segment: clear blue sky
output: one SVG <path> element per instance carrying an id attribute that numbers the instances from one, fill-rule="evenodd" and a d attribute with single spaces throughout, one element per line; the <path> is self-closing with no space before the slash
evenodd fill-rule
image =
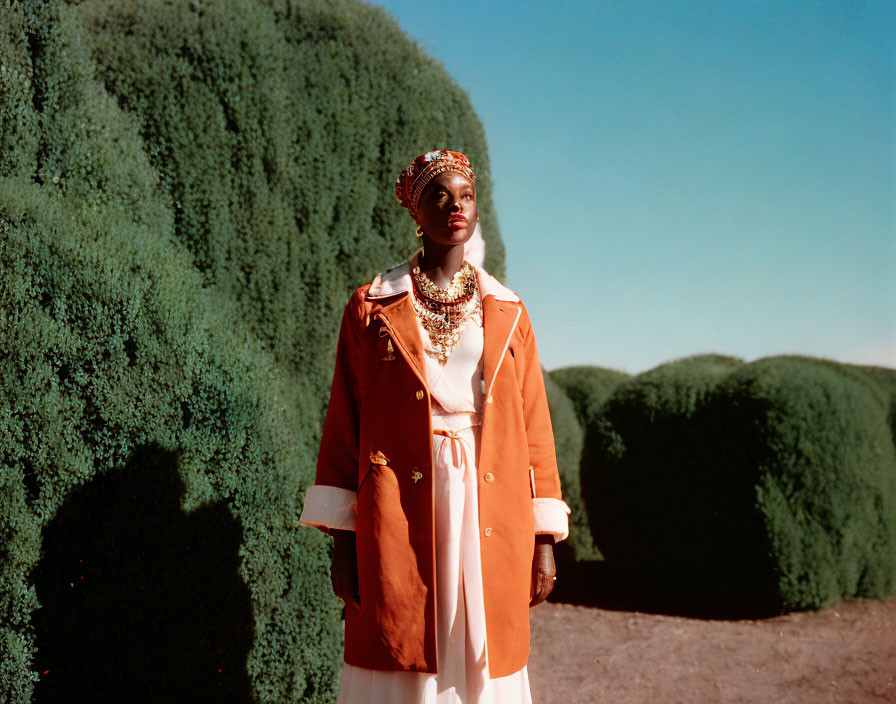
<path id="1" fill-rule="evenodd" d="M 715 352 L 751 360 L 768 355 L 795 353 L 896 367 L 896 128 L 894 14 L 892 3 L 761 2 L 467 2 L 435 3 L 392 0 L 378 3 L 464 87 L 486 130 L 500 228 L 507 247 L 508 284 L 528 306 L 545 368 L 588 363 L 636 373 L 684 355 Z"/>

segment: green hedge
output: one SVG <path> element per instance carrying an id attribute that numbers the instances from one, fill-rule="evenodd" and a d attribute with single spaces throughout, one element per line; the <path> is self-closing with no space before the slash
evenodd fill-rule
<path id="1" fill-rule="evenodd" d="M 463 90 L 377 7 L 353 1 L 272 2 L 118 3 L 110 1 L 72 9 L 89 45 L 94 78 L 110 105 L 103 107 L 128 121 L 129 133 L 140 139 L 141 157 L 152 170 L 157 200 L 164 206 L 172 236 L 188 250 L 207 284 L 234 300 L 252 332 L 311 387 L 309 401 L 325 407 L 332 373 L 333 333 L 349 291 L 410 254 L 416 244 L 413 222 L 394 197 L 396 175 L 416 154 L 444 145 L 467 153 L 477 172 L 477 193 L 486 245 L 486 268 L 500 278 L 504 273 L 504 248 L 498 233 L 484 132 Z M 66 145 L 53 146 L 64 171 Z"/>
<path id="2" fill-rule="evenodd" d="M 722 610 L 741 609 L 772 611 L 821 607 L 844 598 L 882 596 L 896 591 L 896 453 L 891 432 L 892 394 L 879 380 L 851 365 L 798 356 L 770 357 L 746 365 L 737 359 L 708 355 L 679 360 L 645 372 L 618 386 L 596 421 L 585 451 L 595 481 L 582 487 L 596 543 L 608 561 L 659 595 Z"/>
<path id="3" fill-rule="evenodd" d="M 551 371 L 546 385 L 548 389 L 562 486 L 564 497 L 571 510 L 569 546 L 571 553 L 570 557 L 577 562 L 603 559 L 594 543 L 582 494 L 581 469 L 592 466 L 587 462 L 583 464 L 583 450 L 590 430 L 599 416 L 601 407 L 616 386 L 629 376 L 623 372 L 596 367 L 582 366 L 571 366 Z M 574 427 L 574 431 L 558 432 L 555 414 L 562 427 Z M 575 425 L 565 418 L 570 414 L 574 417 Z M 560 556 L 564 555 L 565 549 L 561 543 Z"/>
<path id="4" fill-rule="evenodd" d="M 553 379 L 549 372 L 542 369 L 549 408 L 563 496 L 572 512 L 569 518 L 569 539 L 560 543 L 555 551 L 555 557 L 559 563 L 589 559 L 595 551 L 581 497 L 578 474 L 584 437 L 583 429 L 577 417 L 572 403 L 563 390 Z"/>
<path id="5" fill-rule="evenodd" d="M 578 418 L 586 426 L 594 423 L 601 416 L 603 407 L 614 391 L 623 382 L 631 377 L 626 372 L 593 366 L 568 366 L 551 371 L 552 378 L 565 392 L 572 402 Z"/>
<path id="6" fill-rule="evenodd" d="M 3 498 L 0 502 L 0 688 L 4 701 L 24 704 L 34 697 L 113 701 L 149 695 L 268 702 L 332 702 L 341 654 L 340 602 L 332 596 L 327 573 L 330 543 L 321 533 L 297 525 L 304 490 L 312 481 L 318 439 L 329 386 L 339 317 L 350 290 L 414 250 L 413 225 L 393 197 L 393 178 L 414 155 L 441 145 L 464 150 L 474 162 L 490 271 L 503 274 L 503 252 L 494 217 L 484 134 L 464 92 L 378 8 L 355 2 L 35 3 L 0 5 L 0 334 L 5 341 L 0 408 Z"/>
<path id="7" fill-rule="evenodd" d="M 33 669 L 44 675 L 36 697 L 94 700 L 101 692 L 124 696 L 136 685 L 129 654 L 150 663 L 179 644 L 196 642 L 195 651 L 143 674 L 161 696 L 185 688 L 202 696 L 219 692 L 269 689 L 276 699 L 296 685 L 321 702 L 329 695 L 339 654 L 338 604 L 328 595 L 326 545 L 297 524 L 301 487 L 314 460 L 313 423 L 297 388 L 244 326 L 234 324 L 234 309 L 208 291 L 183 254 L 118 213 L 83 215 L 48 197 L 39 186 L 7 180 L 0 184 L 0 259 L 4 267 L 2 335 L 9 353 L 2 358 L 3 486 L 0 525 L 4 525 L 2 571 L 3 655 L 2 688 L 11 701 L 30 701 Z M 201 624 L 162 607 L 177 599 L 201 609 L 210 601 L 219 609 Z M 141 494 L 127 512 L 111 478 Z M 120 576 L 132 569 L 144 593 L 124 593 Z M 228 603 L 212 585 L 233 585 L 235 578 L 245 582 Z M 173 522 L 192 518 L 192 538 L 171 530 Z M 181 577 L 202 570 L 212 581 L 199 585 Z M 227 627 L 230 613 L 249 609 L 248 618 Z M 208 564 L 204 556 L 223 551 L 220 565 Z M 276 672 L 293 674 L 293 681 L 277 682 Z M 124 644 L 113 641 L 116 632 L 127 633 Z M 102 500 L 83 503 L 88 491 Z M 307 641 L 319 643 L 319 650 L 302 648 Z M 145 561 L 152 550 L 166 557 Z"/>
<path id="8" fill-rule="evenodd" d="M 855 367 L 866 375 L 880 388 L 889 396 L 889 405 L 888 418 L 894 443 L 896 443 L 896 369 L 871 366 L 862 366 L 858 365 Z"/>

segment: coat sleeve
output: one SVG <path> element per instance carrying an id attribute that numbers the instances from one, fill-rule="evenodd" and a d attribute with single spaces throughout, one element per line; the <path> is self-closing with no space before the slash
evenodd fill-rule
<path id="1" fill-rule="evenodd" d="M 314 483 L 306 492 L 300 523 L 329 533 L 330 529 L 355 530 L 355 504 L 357 489 L 360 418 L 360 400 L 361 336 L 363 309 L 364 286 L 354 293 L 344 309 L 337 342 L 335 366 L 328 406 L 323 427 Z"/>
<path id="2" fill-rule="evenodd" d="M 523 304 L 521 323 L 524 345 L 524 365 L 521 389 L 528 444 L 530 484 L 532 491 L 536 534 L 552 534 L 556 543 L 568 538 L 568 517 L 570 509 L 562 497 L 552 426 L 543 375 L 538 355 L 537 345 L 527 310 Z"/>

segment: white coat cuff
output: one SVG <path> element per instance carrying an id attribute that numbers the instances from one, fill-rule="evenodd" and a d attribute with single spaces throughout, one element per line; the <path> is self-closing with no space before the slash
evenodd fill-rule
<path id="1" fill-rule="evenodd" d="M 571 511 L 567 504 L 562 500 L 551 498 L 537 498 L 532 499 L 533 503 L 535 530 L 535 534 L 553 534 L 554 542 L 557 543 L 567 538 L 569 533 L 568 526 L 568 516 Z"/>
<path id="2" fill-rule="evenodd" d="M 355 530 L 356 492 L 337 487 L 325 485 L 312 485 L 307 490 L 300 520 L 300 524 L 322 529 L 326 528 L 346 530 Z"/>

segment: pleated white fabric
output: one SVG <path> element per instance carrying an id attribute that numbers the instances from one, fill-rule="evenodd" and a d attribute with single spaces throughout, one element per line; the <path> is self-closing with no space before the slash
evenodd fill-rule
<path id="1" fill-rule="evenodd" d="M 489 674 L 479 536 L 477 474 L 481 436 L 483 320 L 478 314 L 466 324 L 457 345 L 444 366 L 439 365 L 425 330 L 420 325 L 420 334 L 426 350 L 427 382 L 432 395 L 433 454 L 435 483 L 437 639 L 438 674 L 396 671 L 374 670 L 343 664 L 338 704 L 532 704 L 527 667 L 505 677 L 490 679 Z"/>

